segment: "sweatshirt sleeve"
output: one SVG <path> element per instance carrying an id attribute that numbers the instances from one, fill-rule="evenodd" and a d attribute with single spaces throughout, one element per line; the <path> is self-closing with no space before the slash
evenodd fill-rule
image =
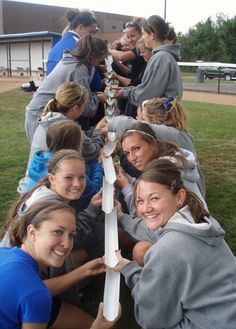
<path id="1" fill-rule="evenodd" d="M 129 233 L 133 238 L 139 241 L 144 240 L 150 241 L 153 243 L 157 242 L 156 241 L 156 233 L 148 229 L 144 221 L 140 218 L 126 214 L 124 214 L 119 218 L 119 222 L 125 231 Z"/>
<path id="2" fill-rule="evenodd" d="M 174 328 L 184 318 L 181 300 L 184 289 L 184 280 L 186 268 L 183 264 L 181 269 L 182 264 L 178 264 L 178 258 L 176 261 L 176 251 L 162 250 L 159 250 L 158 243 L 147 252 L 145 259 L 145 263 L 143 269 L 135 262 L 130 263 L 121 271 L 125 278 L 126 283 L 131 290 L 131 293 L 134 300 L 134 311 L 136 320 L 143 328 L 150 329 Z"/>
<path id="3" fill-rule="evenodd" d="M 131 104 L 138 106 L 140 104 L 145 100 L 154 98 L 158 97 L 162 97 L 165 95 L 165 91 L 168 84 L 170 68 L 170 63 L 166 57 L 166 52 L 159 52 L 158 54 L 154 54 L 150 59 L 145 70 L 142 80 L 141 84 L 140 84 L 135 87 L 129 87 L 123 88 L 121 93 L 122 97 L 127 98 Z"/>
<path id="4" fill-rule="evenodd" d="M 83 243 L 83 239 L 85 240 L 90 233 L 91 233 L 94 223 L 96 223 L 97 218 L 101 212 L 101 208 L 96 206 L 92 204 L 88 204 L 90 205 L 85 209 L 81 211 L 77 214 L 76 225 L 76 237 L 74 245 L 75 248 L 80 247 Z"/>
<path id="5" fill-rule="evenodd" d="M 94 129 L 90 135 L 91 136 L 89 136 L 84 133 L 83 134 L 83 147 L 82 154 L 87 164 L 90 161 L 98 158 L 100 150 L 104 144 L 104 139 L 102 135 L 100 133 L 98 129 Z"/>

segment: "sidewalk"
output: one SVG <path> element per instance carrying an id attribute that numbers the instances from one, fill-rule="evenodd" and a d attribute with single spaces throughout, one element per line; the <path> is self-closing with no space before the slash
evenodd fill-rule
<path id="1" fill-rule="evenodd" d="M 210 103 L 216 104 L 236 106 L 236 95 L 226 94 L 219 94 L 215 93 L 203 92 L 184 90 L 183 95 L 183 100 L 194 101 Z M 29 78 L 25 77 L 14 77 L 10 78 L 6 77 L 0 77 L 0 94 L 17 88 L 20 88 L 21 84 L 29 81 Z"/>

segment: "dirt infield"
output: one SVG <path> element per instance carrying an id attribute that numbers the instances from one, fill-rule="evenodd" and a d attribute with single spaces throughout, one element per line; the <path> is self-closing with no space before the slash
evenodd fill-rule
<path id="1" fill-rule="evenodd" d="M 183 94 L 183 100 L 195 101 L 211 103 L 215 104 L 230 105 L 236 106 L 236 95 L 224 94 L 209 93 L 205 92 L 189 91 L 185 90 Z M 12 90 L 18 88 L 20 88 L 21 84 L 29 81 L 29 77 L 2 77 L 4 76 L 0 77 L 0 94 L 4 92 Z"/>

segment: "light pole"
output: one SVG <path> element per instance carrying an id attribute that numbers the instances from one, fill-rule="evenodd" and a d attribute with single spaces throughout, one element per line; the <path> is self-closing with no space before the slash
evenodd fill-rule
<path id="1" fill-rule="evenodd" d="M 164 0 L 164 18 L 166 21 L 166 0 Z"/>

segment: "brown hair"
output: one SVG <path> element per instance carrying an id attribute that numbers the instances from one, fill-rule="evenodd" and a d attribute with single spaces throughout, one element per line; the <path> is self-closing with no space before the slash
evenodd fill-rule
<path id="1" fill-rule="evenodd" d="M 50 125 L 47 130 L 46 137 L 46 141 L 49 151 L 53 152 L 54 153 L 62 149 L 72 149 L 78 151 L 82 153 L 81 147 L 82 143 L 82 132 L 80 127 L 77 123 L 72 120 L 68 119 L 64 119 L 55 122 Z"/>
<path id="2" fill-rule="evenodd" d="M 87 89 L 83 86 L 80 85 L 73 82 L 65 82 L 59 86 L 56 92 L 55 97 L 48 101 L 46 105 L 42 114 L 44 117 L 47 113 L 52 112 L 58 112 L 64 114 L 66 114 L 75 104 L 79 107 L 86 102 L 86 101 L 88 97 L 88 93 Z"/>
<path id="3" fill-rule="evenodd" d="M 142 112 L 144 110 L 146 115 L 148 118 L 150 123 L 161 124 L 174 127 L 181 131 L 185 129 L 187 125 L 187 116 L 186 112 L 180 103 L 176 98 L 168 104 L 170 104 L 169 108 L 165 109 L 163 104 L 168 100 L 165 96 L 161 98 L 156 98 L 144 101 L 141 107 Z"/>
<path id="4" fill-rule="evenodd" d="M 154 155 L 153 159 L 158 158 L 164 156 L 173 156 L 176 158 L 181 160 L 184 166 L 186 166 L 186 160 L 181 154 L 177 155 L 175 154 L 180 151 L 179 147 L 175 144 L 167 141 L 158 140 L 152 128 L 147 123 L 139 122 L 136 124 L 131 128 L 126 131 L 125 131 L 121 137 L 121 145 L 125 139 L 129 136 L 130 136 L 134 134 L 138 134 L 142 140 L 149 144 L 156 146 L 156 151 Z"/>
<path id="5" fill-rule="evenodd" d="M 204 207 L 202 202 L 194 193 L 190 191 L 185 187 L 181 178 L 180 172 L 178 168 L 175 164 L 168 160 L 164 159 L 158 159 L 151 162 L 144 171 L 138 179 L 136 180 L 134 188 L 134 201 L 135 199 L 138 185 L 142 181 L 161 184 L 165 186 L 175 195 L 183 188 L 186 192 L 186 198 L 184 204 L 181 206 L 183 207 L 187 205 L 189 208 L 195 222 L 198 223 L 205 222 L 204 217 L 209 217 L 210 215 L 208 211 Z"/>
<path id="6" fill-rule="evenodd" d="M 50 183 L 48 177 L 49 176 L 47 176 L 40 180 L 38 184 L 29 191 L 20 196 L 18 200 L 12 205 L 8 213 L 7 218 L 5 223 L 0 231 L 0 240 L 2 240 L 6 233 L 9 229 L 15 222 L 17 220 L 18 214 L 22 205 L 29 199 L 34 192 L 36 190 L 41 186 L 45 186 L 50 189 Z M 56 152 L 48 162 L 47 165 L 48 169 L 48 173 L 55 175 L 62 161 L 67 160 L 76 159 L 83 162 L 84 164 L 84 160 L 80 153 L 74 150 L 67 149 L 63 149 L 61 150 Z"/>
<path id="7" fill-rule="evenodd" d="M 100 38 L 89 35 L 85 35 L 87 36 L 82 37 L 78 43 L 77 46 L 76 50 L 72 51 L 71 54 L 78 59 L 78 65 L 84 64 L 84 65 L 88 67 L 89 71 L 91 71 L 93 66 L 93 63 L 95 59 L 100 57 L 103 55 L 108 55 L 108 47 L 106 42 Z"/>
<path id="8" fill-rule="evenodd" d="M 29 210 L 26 211 L 22 216 L 18 216 L 17 220 L 11 227 L 9 232 L 10 244 L 12 246 L 16 246 L 20 247 L 24 241 L 27 235 L 27 227 L 31 224 L 37 229 L 39 229 L 42 223 L 46 221 L 50 220 L 50 216 L 49 216 L 52 211 L 61 210 L 66 211 L 72 213 L 75 217 L 75 210 L 65 202 L 52 200 L 54 201 L 51 201 L 38 202 L 32 205 Z"/>
<path id="9" fill-rule="evenodd" d="M 161 41 L 169 40 L 167 41 L 170 42 L 175 43 L 177 38 L 173 26 L 172 28 L 168 22 L 167 22 L 161 17 L 157 15 L 152 15 L 147 19 L 143 21 L 142 26 L 145 31 L 150 34 L 150 33 L 154 33 L 157 39 Z"/>

